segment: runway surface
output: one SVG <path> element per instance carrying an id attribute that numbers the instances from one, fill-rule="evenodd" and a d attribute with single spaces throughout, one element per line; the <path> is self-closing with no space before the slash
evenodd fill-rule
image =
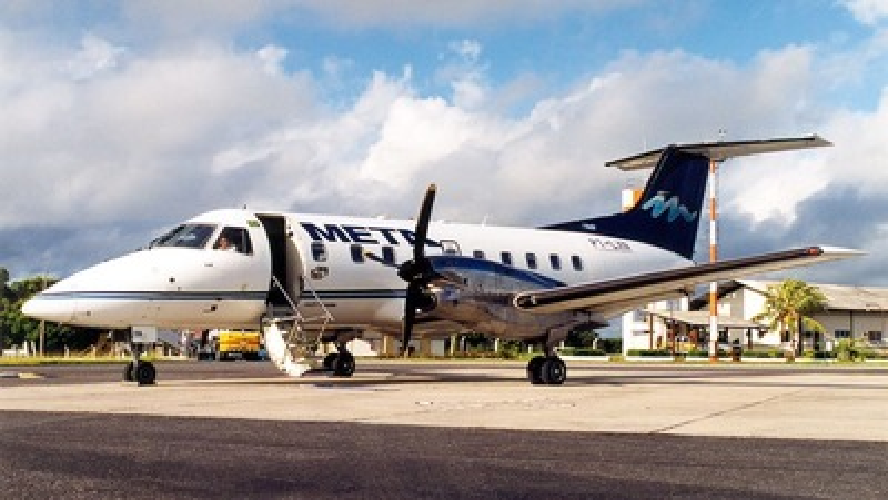
<path id="1" fill-rule="evenodd" d="M 319 376 L 293 380 L 282 376 L 266 363 L 182 363 L 160 363 L 157 387 L 142 387 L 118 382 L 121 365 L 57 366 L 0 369 L 35 372 L 43 378 L 0 380 L 0 498 L 750 498 L 887 498 L 888 486 L 888 371 L 877 369 L 635 366 L 568 363 L 572 375 L 565 387 L 534 387 L 523 381 L 523 364 L 362 362 L 357 376 L 347 381 Z"/>

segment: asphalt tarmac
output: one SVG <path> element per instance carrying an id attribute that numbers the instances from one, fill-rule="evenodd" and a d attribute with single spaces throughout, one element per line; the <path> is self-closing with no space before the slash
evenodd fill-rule
<path id="1" fill-rule="evenodd" d="M 579 367 L 570 363 L 571 377 L 565 387 L 531 387 L 521 378 L 522 364 L 361 362 L 359 376 L 346 381 L 317 376 L 293 380 L 281 375 L 267 363 L 176 363 L 159 363 L 158 386 L 141 388 L 119 382 L 121 365 L 60 365 L 0 370 L 33 373 L 41 378 L 0 378 L 0 498 L 383 498 L 887 498 L 888 490 L 888 411 L 888 371 L 876 369 L 634 366 L 624 365 Z M 726 437 L 707 434 L 735 432 L 722 426 L 728 417 L 746 420 L 754 432 L 760 420 L 773 422 L 760 433 L 772 437 Z M 598 417 L 623 420 L 628 430 L 617 432 L 567 429 L 605 429 Z M 696 403 L 713 425 L 701 427 L 701 418 L 684 415 L 687 403 Z M 790 412 L 814 404 L 828 405 L 811 415 Z M 842 439 L 841 426 L 859 427 L 853 439 Z M 792 440 L 772 436 L 766 429 L 795 436 Z M 804 437 L 819 430 L 823 438 Z M 673 401 L 681 393 L 688 402 Z"/>

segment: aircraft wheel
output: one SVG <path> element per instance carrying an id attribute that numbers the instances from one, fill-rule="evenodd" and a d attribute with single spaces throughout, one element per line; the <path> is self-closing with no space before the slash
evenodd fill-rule
<path id="1" fill-rule="evenodd" d="M 351 353 L 343 352 L 338 354 L 333 364 L 334 376 L 341 377 L 351 377 L 355 370 L 355 363 L 354 358 Z"/>
<path id="2" fill-rule="evenodd" d="M 334 369 L 335 364 L 339 355 L 338 351 L 333 353 L 330 353 L 325 356 L 322 362 L 322 366 L 324 370 L 330 371 Z"/>
<path id="3" fill-rule="evenodd" d="M 131 382 L 135 381 L 134 370 L 134 362 L 129 362 L 124 366 L 123 377 L 123 381 L 127 382 Z"/>
<path id="4" fill-rule="evenodd" d="M 541 367 L 541 376 L 543 383 L 551 385 L 560 385 L 564 383 L 566 379 L 567 371 L 566 366 L 563 360 L 556 356 L 546 357 Z"/>
<path id="5" fill-rule="evenodd" d="M 134 375 L 137 382 L 141 385 L 150 385 L 155 383 L 156 370 L 151 362 L 139 362 L 135 368 Z"/>
<path id="6" fill-rule="evenodd" d="M 547 359 L 542 356 L 535 356 L 528 362 L 526 370 L 528 380 L 533 384 L 541 384 L 545 383 L 543 379 L 542 372 L 543 365 Z"/>

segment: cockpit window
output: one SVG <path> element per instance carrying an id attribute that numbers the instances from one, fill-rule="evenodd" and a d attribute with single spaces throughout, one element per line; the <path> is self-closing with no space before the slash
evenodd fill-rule
<path id="1" fill-rule="evenodd" d="M 149 248 L 164 247 L 193 248 L 204 248 L 217 226 L 210 224 L 183 224 L 152 241 Z"/>
<path id="2" fill-rule="evenodd" d="M 231 250 L 246 254 L 252 254 L 252 246 L 248 231 L 244 228 L 228 227 L 224 227 L 213 246 L 217 250 Z"/>

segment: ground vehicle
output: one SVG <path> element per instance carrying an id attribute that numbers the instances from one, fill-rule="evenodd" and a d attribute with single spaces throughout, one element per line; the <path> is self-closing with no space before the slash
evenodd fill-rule
<path id="1" fill-rule="evenodd" d="M 259 360 L 261 349 L 261 336 L 259 331 L 255 330 L 219 330 L 215 332 L 211 332 L 211 336 L 215 337 L 214 342 L 217 359 L 221 361 L 233 360 L 239 357 L 246 360 Z"/>

